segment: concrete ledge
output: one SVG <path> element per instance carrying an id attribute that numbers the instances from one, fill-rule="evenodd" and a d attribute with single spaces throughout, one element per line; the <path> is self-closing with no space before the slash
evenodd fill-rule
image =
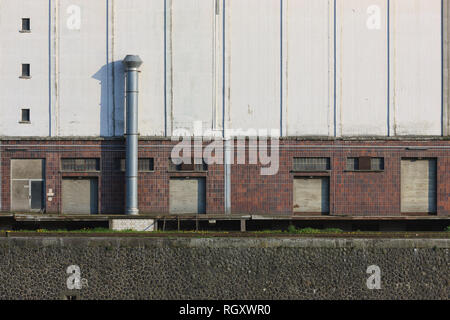
<path id="1" fill-rule="evenodd" d="M 107 221 L 114 219 L 136 219 L 181 220 L 221 220 L 225 221 L 230 220 L 291 220 L 328 221 L 332 220 L 339 221 L 401 221 L 410 220 L 414 221 L 421 220 L 450 220 L 450 216 L 410 216 L 406 215 L 396 216 L 345 216 L 341 215 L 337 216 L 330 215 L 318 216 L 312 216 L 292 215 L 288 214 L 284 215 L 279 214 L 275 215 L 265 214 L 205 214 L 197 215 L 185 214 L 177 215 L 160 213 L 148 214 L 142 214 L 135 216 L 112 214 L 78 215 L 46 214 L 20 213 L 0 213 L 0 217 L 13 217 L 18 221 Z"/>
<path id="2" fill-rule="evenodd" d="M 352 136 L 340 137 L 318 136 L 298 136 L 280 137 L 280 140 L 285 141 L 357 141 L 361 142 L 368 141 L 366 142 L 377 141 L 407 141 L 418 142 L 422 141 L 426 142 L 433 141 L 450 141 L 450 136 L 424 136 L 406 135 L 404 136 L 395 136 L 391 137 L 383 136 Z M 34 136 L 26 136 L 22 137 L 12 136 L 0 136 L 0 141 L 125 141 L 123 136 L 108 137 L 90 136 L 66 136 L 62 137 Z M 157 136 L 140 136 L 139 141 L 171 141 L 171 137 Z"/>
<path id="3" fill-rule="evenodd" d="M 335 239 L 305 238 L 249 238 L 245 237 L 223 238 L 218 237 L 212 238 L 205 237 L 201 238 L 179 237 L 175 238 L 159 237 L 107 237 L 90 237 L 87 235 L 83 237 L 16 237 L 0 238 L 0 247 L 12 245 L 16 246 L 49 247 L 94 247 L 112 246 L 117 247 L 126 247 L 179 248 L 265 248 L 351 248 L 357 249 L 394 248 L 412 249 L 416 248 L 441 249 L 450 249 L 450 239 Z"/>

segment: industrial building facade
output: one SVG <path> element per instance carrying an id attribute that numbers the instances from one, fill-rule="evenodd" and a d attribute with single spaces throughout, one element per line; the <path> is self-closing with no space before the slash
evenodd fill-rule
<path id="1" fill-rule="evenodd" d="M 450 9 L 446 0 L 60 0 L 0 0 L 0 101 L 1 211 L 67 215 L 90 214 L 123 214 L 125 209 L 126 76 L 122 60 L 130 53 L 140 56 L 138 129 L 139 133 L 138 166 L 138 206 L 140 214 L 178 215 L 183 214 L 240 214 L 296 216 L 369 216 L 374 217 L 433 216 L 449 217 L 450 213 L 450 108 L 448 97 L 448 37 Z M 231 139 L 233 164 L 211 163 L 174 165 L 171 152 L 177 143 L 173 137 L 178 132 L 195 135 L 199 127 L 201 136 L 218 136 L 229 142 L 229 131 L 238 130 L 247 136 L 244 163 L 237 162 L 238 141 Z M 257 130 L 276 132 L 278 158 L 276 174 L 260 175 L 266 164 L 250 162 L 250 141 Z"/>

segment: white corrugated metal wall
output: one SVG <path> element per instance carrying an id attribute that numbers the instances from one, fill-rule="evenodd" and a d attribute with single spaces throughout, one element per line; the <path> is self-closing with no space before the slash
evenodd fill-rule
<path id="1" fill-rule="evenodd" d="M 127 54 L 139 54 L 144 61 L 141 74 L 140 111 L 140 131 L 142 136 L 165 136 L 180 128 L 192 130 L 195 121 L 201 121 L 203 128 L 222 130 L 224 125 L 228 128 L 244 129 L 253 128 L 275 129 L 286 136 L 356 136 L 441 135 L 444 130 L 442 88 L 442 0 L 119 0 L 0 0 L 0 106 L 2 110 L 0 121 L 0 136 L 111 136 L 123 134 L 123 69 L 120 61 Z M 19 79 L 20 63 L 31 63 L 32 79 Z M 31 108 L 31 124 L 19 124 L 20 109 L 24 107 Z M 31 17 L 32 33 L 18 33 L 22 17 Z"/>

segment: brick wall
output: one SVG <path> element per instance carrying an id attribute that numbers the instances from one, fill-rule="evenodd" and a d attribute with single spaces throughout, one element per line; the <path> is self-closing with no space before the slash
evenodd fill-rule
<path id="1" fill-rule="evenodd" d="M 330 184 L 330 213 L 334 215 L 360 215 L 393 216 L 400 215 L 400 162 L 403 157 L 437 158 L 437 169 L 438 215 L 446 216 L 450 214 L 450 141 L 404 141 L 400 140 L 378 141 L 348 141 L 330 140 L 304 141 L 291 139 L 280 141 L 280 160 L 278 174 L 271 176 L 260 176 L 261 164 L 248 164 L 248 153 L 245 165 L 233 164 L 231 173 L 232 193 L 232 213 L 276 214 L 291 215 L 293 211 L 293 179 L 297 176 L 329 176 Z M 6 140 L 2 141 L 2 211 L 10 210 L 10 159 L 42 158 L 46 160 L 46 190 L 53 189 L 55 196 L 52 201 L 46 201 L 47 212 L 57 213 L 61 211 L 61 181 L 63 177 L 80 176 L 98 177 L 99 191 L 99 211 L 106 214 L 123 213 L 125 181 L 124 173 L 116 170 L 115 160 L 125 157 L 124 140 Z M 140 141 L 139 157 L 154 157 L 154 172 L 143 172 L 139 174 L 139 207 L 141 213 L 169 213 L 169 178 L 173 176 L 205 176 L 207 183 L 207 213 L 224 213 L 224 172 L 223 165 L 210 165 L 207 173 L 173 173 L 168 171 L 168 162 L 173 142 L 157 139 Z M 101 171 L 88 173 L 68 173 L 60 171 L 60 160 L 64 157 L 82 158 L 87 157 L 101 158 Z M 330 172 L 304 173 L 293 173 L 293 157 L 331 157 L 331 168 Z M 381 172 L 346 172 L 346 158 L 361 156 L 384 157 L 385 169 Z M 429 149 L 407 150 L 407 147 L 424 147 Z"/>

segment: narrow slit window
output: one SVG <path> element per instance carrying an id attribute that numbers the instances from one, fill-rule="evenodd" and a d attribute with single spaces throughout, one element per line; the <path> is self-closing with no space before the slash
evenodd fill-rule
<path id="1" fill-rule="evenodd" d="M 294 159 L 293 171 L 326 171 L 330 170 L 331 166 L 330 165 L 330 158 L 315 158 L 299 157 Z"/>
<path id="2" fill-rule="evenodd" d="M 384 171 L 384 158 L 380 157 L 351 157 L 347 158 L 346 166 L 346 170 L 349 171 Z"/>
<path id="3" fill-rule="evenodd" d="M 61 168 L 63 172 L 96 172 L 100 171 L 100 159 L 98 158 L 63 158 L 65 159 L 61 159 Z"/>
<path id="4" fill-rule="evenodd" d="M 175 164 L 173 160 L 169 158 L 169 171 L 174 172 L 181 171 L 181 172 L 185 171 L 186 172 L 207 172 L 208 170 L 208 166 L 204 160 L 203 159 L 199 159 L 195 160 L 194 158 L 191 158 L 190 163 L 187 163 Z"/>
<path id="5" fill-rule="evenodd" d="M 21 76 L 24 77 L 30 77 L 30 64 L 22 64 L 22 72 Z"/>
<path id="6" fill-rule="evenodd" d="M 150 172 L 154 171 L 154 159 L 152 158 L 139 158 L 138 161 L 138 172 Z M 122 159 L 116 159 L 116 170 L 119 171 L 125 172 L 126 170 L 126 159 L 120 158 Z"/>
<path id="7" fill-rule="evenodd" d="M 31 27 L 30 18 L 22 18 L 22 27 L 21 31 L 23 32 L 27 32 L 31 31 Z"/>
<path id="8" fill-rule="evenodd" d="M 30 109 L 21 109 L 21 122 L 27 123 L 30 122 Z"/>

